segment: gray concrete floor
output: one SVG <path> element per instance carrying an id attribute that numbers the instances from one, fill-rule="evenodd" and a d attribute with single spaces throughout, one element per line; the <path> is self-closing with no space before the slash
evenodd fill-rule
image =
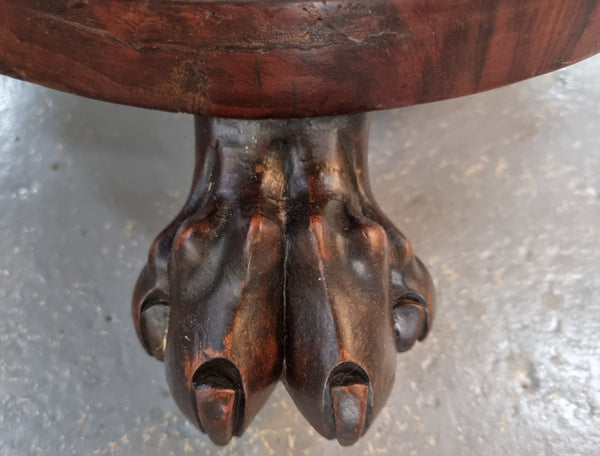
<path id="1" fill-rule="evenodd" d="M 182 205 L 191 177 L 193 158 L 193 118 L 96 102 L 0 77 L 0 429 L 0 455 L 369 455 L 597 455 L 600 449 L 600 57 L 563 71 L 481 95 L 372 115 L 371 170 L 374 189 L 384 209 L 409 238 L 435 278 L 440 300 L 434 331 L 425 342 L 398 358 L 397 381 L 390 401 L 367 435 L 355 446 L 345 450 L 313 433 L 280 386 L 246 433 L 225 448 L 216 448 L 181 417 L 169 395 L 161 364 L 146 356 L 134 335 L 129 308 L 130 293 L 152 239 Z"/>

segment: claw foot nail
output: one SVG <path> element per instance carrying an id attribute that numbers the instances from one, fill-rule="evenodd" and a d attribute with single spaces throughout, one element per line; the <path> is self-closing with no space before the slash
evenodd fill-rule
<path id="1" fill-rule="evenodd" d="M 414 345 L 417 340 L 421 340 L 426 329 L 427 319 L 426 312 L 423 306 L 415 303 L 404 303 L 395 307 L 393 312 L 394 316 L 394 328 L 395 332 L 396 348 L 398 352 L 403 352 L 407 351 Z"/>
<path id="2" fill-rule="evenodd" d="M 140 319 L 140 328 L 144 344 L 150 354 L 160 361 L 164 361 L 164 353 L 166 346 L 166 342 L 169 314 L 169 309 L 168 304 L 164 301 L 156 301 L 143 306 Z"/>
<path id="3" fill-rule="evenodd" d="M 229 361 L 222 359 L 217 359 L 206 363 L 199 368 L 195 376 L 193 391 L 199 424 L 209 436 L 215 445 L 226 445 L 237 432 L 243 413 L 243 398 L 241 377 L 236 367 Z"/>
<path id="4" fill-rule="evenodd" d="M 348 385 L 335 387 L 331 390 L 333 410 L 335 417 L 336 436 L 339 443 L 345 446 L 353 445 L 359 438 L 362 434 L 365 426 L 366 416 L 366 405 L 368 390 L 368 386 L 361 384 Z"/>
<path id="5" fill-rule="evenodd" d="M 369 382 L 356 372 L 364 371 L 352 363 L 343 363 L 337 370 L 328 383 L 331 400 L 331 405 L 335 430 L 335 435 L 339 443 L 344 446 L 350 446 L 357 442 L 368 427 L 370 409 Z"/>

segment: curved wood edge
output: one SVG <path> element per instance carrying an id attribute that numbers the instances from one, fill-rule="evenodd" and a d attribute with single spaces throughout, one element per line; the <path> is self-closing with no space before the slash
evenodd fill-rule
<path id="1" fill-rule="evenodd" d="M 316 2 L 285 0 L 280 2 L 234 1 L 48 0 L 0 0 L 0 73 L 96 99 L 149 108 L 243 118 L 298 117 L 351 113 L 398 107 L 461 96 L 498 87 L 564 67 L 600 51 L 600 0 L 343 0 Z"/>

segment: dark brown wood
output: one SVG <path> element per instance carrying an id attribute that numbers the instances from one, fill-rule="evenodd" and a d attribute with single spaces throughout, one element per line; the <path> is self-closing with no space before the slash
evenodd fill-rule
<path id="1" fill-rule="evenodd" d="M 259 118 L 274 117 L 285 118 L 363 112 L 446 99 L 494 88 L 563 67 L 600 51 L 600 0 L 345 0 L 314 2 L 302 0 L 239 0 L 235 1 L 185 0 L 0 0 L 0 72 L 36 83 L 98 99 L 144 107 L 230 117 Z"/>
<path id="2" fill-rule="evenodd" d="M 281 377 L 299 409 L 319 433 L 344 445 L 353 444 L 368 428 L 385 403 L 394 382 L 396 349 L 403 352 L 425 337 L 433 321 L 434 291 L 430 276 L 414 254 L 408 241 L 379 210 L 369 189 L 367 165 L 368 115 L 355 115 L 299 120 L 234 120 L 197 116 L 196 170 L 190 196 L 181 213 L 157 238 L 135 288 L 132 310 L 140 338 L 149 353 L 165 362 L 171 391 L 181 411 L 217 444 L 224 444 L 245 430 Z"/>
<path id="3" fill-rule="evenodd" d="M 138 335 L 148 353 L 165 362 L 169 385 L 180 410 L 218 445 L 242 434 L 281 378 L 301 412 L 320 434 L 351 446 L 368 429 L 390 393 L 395 375 L 395 351 L 405 351 L 427 335 L 433 320 L 434 292 L 431 278 L 406 239 L 379 210 L 369 190 L 366 163 L 368 117 L 349 114 L 434 101 L 482 91 L 555 70 L 600 51 L 600 0 L 342 0 L 315 2 L 300 0 L 0 0 L 0 73 L 93 98 L 137 106 L 197 114 L 196 168 L 190 196 L 180 214 L 156 239 L 135 288 L 132 309 Z M 230 120 L 214 116 L 271 120 Z M 340 115 L 300 120 L 296 117 Z"/>

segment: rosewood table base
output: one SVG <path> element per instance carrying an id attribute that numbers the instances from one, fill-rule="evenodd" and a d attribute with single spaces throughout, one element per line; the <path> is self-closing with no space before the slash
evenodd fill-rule
<path id="1" fill-rule="evenodd" d="M 405 351 L 428 334 L 433 318 L 435 292 L 428 272 L 413 252 L 409 242 L 380 211 L 370 191 L 367 168 L 368 114 L 342 116 L 284 120 L 237 120 L 196 115 L 196 164 L 190 197 L 173 222 L 156 238 L 134 291 L 132 310 L 138 334 L 147 352 L 165 363 L 170 389 L 181 411 L 217 444 L 224 445 L 234 436 L 240 436 L 266 401 L 278 380 L 282 379 L 300 411 L 321 435 L 350 446 L 365 432 L 387 400 L 395 377 L 395 351 Z"/>

